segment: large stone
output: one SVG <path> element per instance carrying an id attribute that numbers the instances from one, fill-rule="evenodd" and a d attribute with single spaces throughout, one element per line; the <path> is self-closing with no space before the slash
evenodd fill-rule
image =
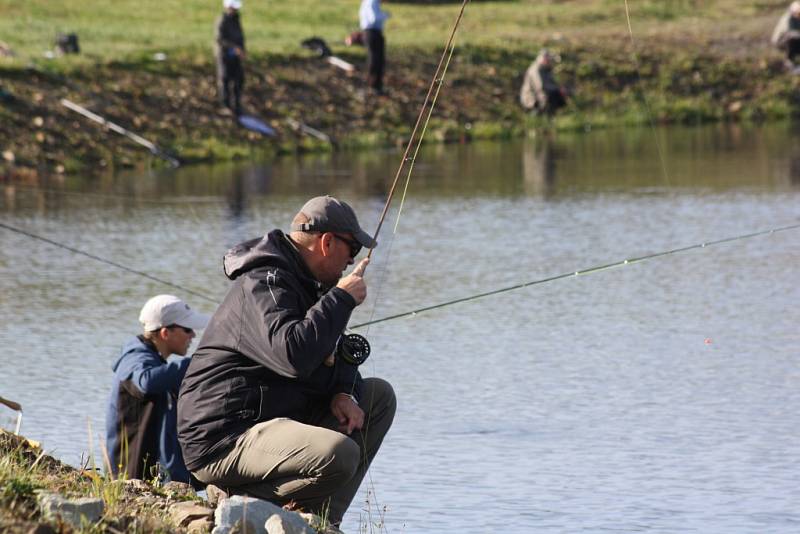
<path id="1" fill-rule="evenodd" d="M 83 522 L 94 523 L 98 521 L 104 512 L 104 504 L 101 498 L 85 498 L 67 499 L 58 494 L 42 492 L 38 496 L 38 501 L 40 512 L 45 519 L 50 520 L 55 520 L 59 518 L 63 521 L 79 528 Z"/>
<path id="2" fill-rule="evenodd" d="M 219 500 L 215 512 L 215 527 L 212 534 L 229 534 L 237 527 L 240 534 L 262 534 L 266 532 L 264 526 L 268 518 L 282 510 L 280 507 L 266 501 L 250 497 L 237 496 Z"/>
<path id="3" fill-rule="evenodd" d="M 211 534 L 229 534 L 235 530 L 240 534 L 275 534 L 279 533 L 296 534 L 315 534 L 314 530 L 310 528 L 298 514 L 283 509 L 269 502 L 251 497 L 233 496 L 218 503 L 215 513 L 215 527 Z M 278 516 L 281 520 L 268 521 L 274 516 Z M 285 530 L 277 530 L 281 528 Z"/>

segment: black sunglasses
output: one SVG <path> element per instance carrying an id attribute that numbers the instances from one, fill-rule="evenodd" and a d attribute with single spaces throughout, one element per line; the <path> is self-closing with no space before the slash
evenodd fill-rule
<path id="1" fill-rule="evenodd" d="M 173 324 L 165 327 L 165 328 L 169 329 L 180 328 L 187 334 L 192 334 L 195 330 L 185 327 L 175 324 Z"/>
<path id="2" fill-rule="evenodd" d="M 362 245 L 358 242 L 344 237 L 334 233 L 332 235 L 349 246 L 350 250 L 350 257 L 354 258 L 358 255 L 362 248 Z"/>

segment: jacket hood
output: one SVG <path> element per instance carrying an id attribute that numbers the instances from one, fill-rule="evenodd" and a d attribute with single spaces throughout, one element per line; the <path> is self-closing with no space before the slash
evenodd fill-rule
<path id="1" fill-rule="evenodd" d="M 154 348 L 151 348 L 141 335 L 135 337 L 123 345 L 120 356 L 112 363 L 112 371 L 116 372 L 122 360 L 132 353 L 137 352 L 156 352 Z"/>
<path id="2" fill-rule="evenodd" d="M 256 268 L 268 266 L 283 269 L 298 271 L 310 278 L 313 278 L 298 253 L 290 243 L 281 230 L 274 230 L 265 236 L 247 241 L 233 247 L 226 253 L 223 259 L 224 272 L 229 279 L 233 280 L 245 273 Z M 297 265 L 293 267 L 287 258 L 294 259 Z"/>

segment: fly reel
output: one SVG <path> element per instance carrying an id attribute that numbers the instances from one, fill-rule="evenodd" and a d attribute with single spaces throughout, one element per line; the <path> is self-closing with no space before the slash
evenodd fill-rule
<path id="1" fill-rule="evenodd" d="M 366 361 L 370 354 L 371 349 L 369 343 L 365 337 L 354 333 L 342 335 L 337 354 L 346 362 L 356 366 L 360 365 Z"/>

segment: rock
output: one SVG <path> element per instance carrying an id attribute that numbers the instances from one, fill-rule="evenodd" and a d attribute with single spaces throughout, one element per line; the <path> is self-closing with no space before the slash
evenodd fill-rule
<path id="1" fill-rule="evenodd" d="M 147 483 L 139 479 L 125 479 L 123 482 L 127 490 L 139 493 L 149 492 L 150 488 Z"/>
<path id="2" fill-rule="evenodd" d="M 45 519 L 50 520 L 55 520 L 59 518 L 77 528 L 80 527 L 83 521 L 94 523 L 98 521 L 104 512 L 104 504 L 101 498 L 87 498 L 67 499 L 58 494 L 42 492 L 38 496 L 38 501 L 40 512 Z"/>
<path id="3" fill-rule="evenodd" d="M 206 490 L 207 499 L 209 503 L 212 507 L 216 507 L 219 502 L 224 499 L 228 499 L 228 493 L 224 490 L 213 484 L 207 484 L 205 492 Z"/>
<path id="4" fill-rule="evenodd" d="M 186 527 L 187 531 L 190 533 L 206 533 L 211 531 L 214 526 L 213 520 L 206 518 L 196 519 L 190 522 Z"/>
<path id="5" fill-rule="evenodd" d="M 156 505 L 160 502 L 159 498 L 151 495 L 143 495 L 136 497 L 134 501 L 137 506 L 144 507 L 148 507 Z"/>
<path id="6" fill-rule="evenodd" d="M 296 513 L 284 511 L 284 514 L 273 514 L 265 523 L 264 528 L 268 534 L 315 534 L 318 532 L 311 528 L 307 522 Z"/>
<path id="7" fill-rule="evenodd" d="M 176 524 L 182 526 L 186 526 L 198 519 L 208 519 L 210 522 L 214 515 L 214 510 L 208 507 L 189 501 L 184 501 L 172 505 L 169 509 L 169 514 Z"/>
<path id="8" fill-rule="evenodd" d="M 170 481 L 163 486 L 162 489 L 169 497 L 177 497 L 192 498 L 196 496 L 196 493 L 190 484 L 176 481 Z"/>
<path id="9" fill-rule="evenodd" d="M 219 501 L 215 513 L 215 519 L 216 525 L 211 534 L 231 534 L 235 529 L 242 534 L 275 534 L 279 533 L 296 534 L 315 534 L 314 530 L 296 513 L 285 510 L 269 502 L 251 497 L 235 496 Z M 272 520 L 273 516 L 279 516 L 280 520 L 276 519 Z"/>

